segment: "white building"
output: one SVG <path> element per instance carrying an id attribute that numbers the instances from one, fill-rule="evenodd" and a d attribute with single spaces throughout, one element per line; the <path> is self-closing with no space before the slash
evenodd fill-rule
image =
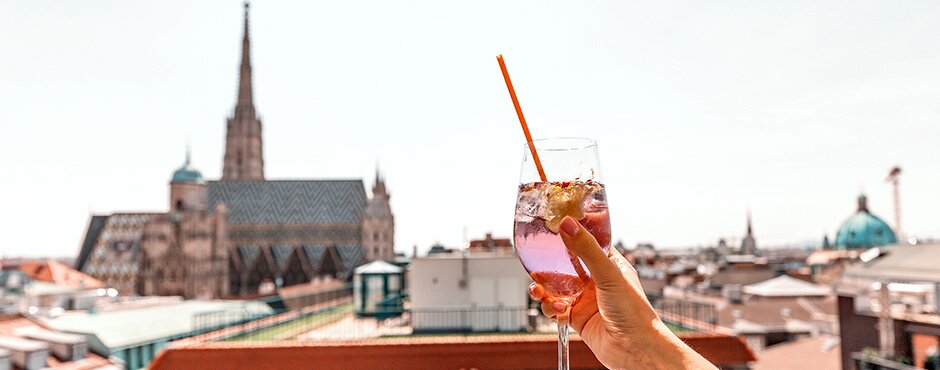
<path id="1" fill-rule="evenodd" d="M 525 331 L 527 327 L 528 286 L 531 280 L 515 255 L 503 253 L 448 253 L 413 259 L 408 274 L 408 285 L 412 326 L 415 332 L 444 332 L 461 331 L 484 332 L 512 332 Z"/>

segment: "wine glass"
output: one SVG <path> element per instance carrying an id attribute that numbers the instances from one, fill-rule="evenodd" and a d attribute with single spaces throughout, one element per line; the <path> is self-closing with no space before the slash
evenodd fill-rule
<path id="1" fill-rule="evenodd" d="M 605 189 L 601 180 L 596 141 L 590 139 L 578 138 L 553 138 L 526 142 L 514 219 L 514 245 L 521 262 L 534 281 L 544 288 L 548 297 L 566 302 L 570 306 L 590 282 L 590 273 L 581 260 L 568 252 L 558 232 L 561 222 L 566 215 L 578 220 L 594 237 L 606 253 L 610 244 L 610 226 Z M 568 369 L 568 321 L 569 311 L 557 316 L 559 339 L 559 369 Z"/>

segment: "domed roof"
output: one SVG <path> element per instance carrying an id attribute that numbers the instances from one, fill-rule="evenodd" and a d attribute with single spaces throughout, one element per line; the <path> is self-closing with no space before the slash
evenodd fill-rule
<path id="1" fill-rule="evenodd" d="M 895 244 L 897 240 L 896 236 L 892 229 L 882 220 L 878 217 L 870 213 L 867 207 L 867 198 L 863 195 L 858 196 L 858 211 L 846 220 L 840 228 L 836 235 L 836 249 L 843 249 L 867 248 Z"/>
<path id="2" fill-rule="evenodd" d="M 171 181 L 171 183 L 196 183 L 200 184 L 204 182 L 201 172 L 191 165 L 190 160 L 190 154 L 187 150 L 186 160 L 183 166 L 176 170 L 173 174 Z"/>

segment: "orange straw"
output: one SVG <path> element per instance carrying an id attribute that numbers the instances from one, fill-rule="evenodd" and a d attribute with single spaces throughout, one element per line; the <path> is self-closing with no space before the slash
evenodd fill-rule
<path id="1" fill-rule="evenodd" d="M 497 58 L 499 64 L 518 117 L 537 169 L 542 182 L 547 182 L 547 178 L 542 167 L 539 157 L 533 143 L 533 141 L 516 95 L 506 66 L 501 53 Z"/>

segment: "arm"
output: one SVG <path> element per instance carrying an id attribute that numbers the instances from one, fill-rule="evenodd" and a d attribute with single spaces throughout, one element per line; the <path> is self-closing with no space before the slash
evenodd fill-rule
<path id="1" fill-rule="evenodd" d="M 563 302 L 554 300 L 539 286 L 534 283 L 529 293 L 534 299 L 542 300 L 542 312 L 551 318 L 566 313 L 570 309 L 570 323 L 603 364 L 611 369 L 632 368 L 665 369 L 715 369 L 715 367 L 683 342 L 661 321 L 644 294 L 636 272 L 625 258 L 612 248 L 609 253 L 604 253 L 591 234 L 572 218 L 566 217 L 561 226 L 560 234 L 569 252 L 581 258 L 589 270 L 593 280 L 570 308 Z"/>

